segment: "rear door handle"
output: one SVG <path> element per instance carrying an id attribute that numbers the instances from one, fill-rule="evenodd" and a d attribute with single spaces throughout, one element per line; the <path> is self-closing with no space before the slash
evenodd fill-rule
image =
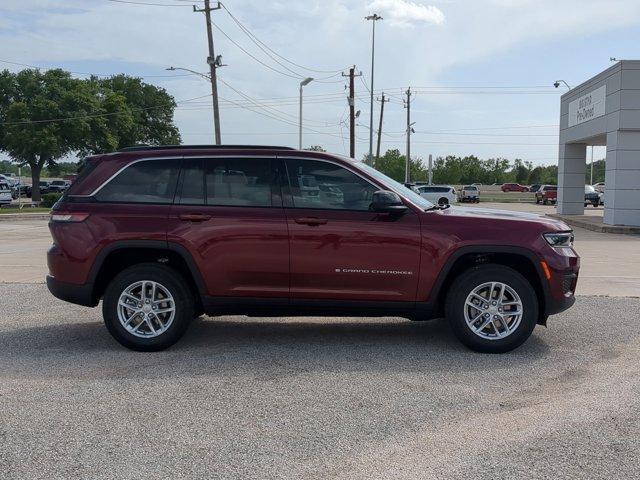
<path id="1" fill-rule="evenodd" d="M 329 220 L 315 217 L 302 217 L 300 218 L 296 218 L 295 221 L 298 224 L 303 224 L 311 226 L 317 226 L 326 224 Z"/>
<path id="2" fill-rule="evenodd" d="M 179 219 L 185 221 L 198 222 L 202 222 L 210 219 L 211 215 L 204 214 L 198 213 L 188 213 L 186 214 L 181 214 L 179 215 Z"/>

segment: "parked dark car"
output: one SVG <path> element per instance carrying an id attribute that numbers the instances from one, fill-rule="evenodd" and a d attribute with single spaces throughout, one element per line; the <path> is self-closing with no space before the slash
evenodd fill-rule
<path id="1" fill-rule="evenodd" d="M 41 181 L 40 180 L 39 185 L 40 194 L 45 194 L 50 192 L 51 191 L 51 187 L 50 182 L 45 181 Z"/>
<path id="2" fill-rule="evenodd" d="M 584 205 L 585 207 L 590 204 L 594 207 L 598 207 L 601 203 L 601 198 L 600 193 L 596 191 L 594 187 L 590 185 L 585 185 L 585 196 Z"/>
<path id="3" fill-rule="evenodd" d="M 525 342 L 537 324 L 546 324 L 548 317 L 573 305 L 580 260 L 573 248 L 573 233 L 563 221 L 546 217 L 465 207 L 438 206 L 362 162 L 321 152 L 300 151 L 284 147 L 170 146 L 129 148 L 116 153 L 88 157 L 84 171 L 53 208 L 49 226 L 54 242 L 48 252 L 48 288 L 58 299 L 93 307 L 101 301 L 106 327 L 118 342 L 134 350 L 153 351 L 167 348 L 181 338 L 194 316 L 231 314 L 264 316 L 289 315 L 401 316 L 420 321 L 444 316 L 455 334 L 467 347 L 484 352 L 507 352 Z M 309 195 L 307 185 L 330 185 L 337 196 Z"/>

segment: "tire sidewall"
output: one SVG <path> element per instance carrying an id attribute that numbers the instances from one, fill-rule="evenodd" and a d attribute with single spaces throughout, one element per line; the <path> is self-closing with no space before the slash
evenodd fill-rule
<path id="1" fill-rule="evenodd" d="M 172 345 L 181 338 L 193 317 L 194 307 L 193 297 L 179 273 L 168 267 L 155 264 L 141 264 L 127 268 L 114 277 L 107 287 L 103 300 L 103 315 L 106 327 L 114 338 L 125 347 L 140 351 L 156 351 L 164 349 Z M 118 318 L 117 309 L 118 302 L 123 290 L 133 283 L 141 280 L 149 280 L 157 282 L 169 291 L 174 299 L 176 310 L 174 318 L 169 328 L 159 336 L 151 338 L 143 338 L 134 336 L 123 327 Z"/>
<path id="2" fill-rule="evenodd" d="M 499 265 L 483 265 L 463 272 L 454 282 L 447 297 L 446 308 L 446 314 L 447 320 L 455 336 L 465 345 L 475 351 L 486 353 L 503 353 L 515 349 L 528 339 L 537 323 L 539 308 L 537 296 L 533 287 L 520 273 L 508 267 Z M 485 339 L 473 333 L 468 326 L 464 317 L 464 307 L 466 299 L 473 289 L 482 284 L 490 281 L 496 281 L 504 283 L 514 289 L 519 296 L 523 304 L 523 316 L 517 329 L 504 339 L 492 340 Z"/>

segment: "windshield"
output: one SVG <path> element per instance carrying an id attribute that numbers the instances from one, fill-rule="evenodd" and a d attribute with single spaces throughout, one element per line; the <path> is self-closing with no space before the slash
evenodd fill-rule
<path id="1" fill-rule="evenodd" d="M 362 162 L 358 162 L 357 167 L 365 171 L 370 175 L 386 185 L 391 190 L 399 195 L 408 199 L 413 203 L 418 206 L 425 209 L 432 208 L 434 204 L 425 199 L 413 190 L 394 180 L 375 169 Z M 356 163 L 351 160 L 348 161 L 353 164 Z"/>

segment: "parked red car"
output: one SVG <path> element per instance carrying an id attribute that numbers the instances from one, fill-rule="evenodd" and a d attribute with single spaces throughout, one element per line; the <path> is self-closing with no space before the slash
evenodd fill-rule
<path id="1" fill-rule="evenodd" d="M 329 154 L 276 147 L 138 147 L 88 158 L 83 172 L 54 207 L 49 225 L 54 242 L 48 252 L 47 286 L 56 297 L 79 305 L 96 306 L 102 298 L 102 310 L 107 329 L 120 343 L 132 349 L 150 351 L 169 347 L 183 335 L 191 319 L 199 314 L 396 316 L 419 320 L 445 316 L 457 337 L 470 348 L 485 352 L 506 352 L 525 342 L 537 324 L 573 305 L 580 260 L 572 247 L 573 233 L 562 221 L 528 214 L 437 206 L 365 164 Z"/>
<path id="2" fill-rule="evenodd" d="M 501 186 L 501 190 L 504 192 L 527 192 L 529 191 L 529 187 L 521 185 L 517 183 L 506 183 Z"/>
<path id="3" fill-rule="evenodd" d="M 557 186 L 553 185 L 542 185 L 535 194 L 536 202 L 538 204 L 542 203 L 542 204 L 546 205 L 549 203 L 556 203 L 557 199 Z"/>

